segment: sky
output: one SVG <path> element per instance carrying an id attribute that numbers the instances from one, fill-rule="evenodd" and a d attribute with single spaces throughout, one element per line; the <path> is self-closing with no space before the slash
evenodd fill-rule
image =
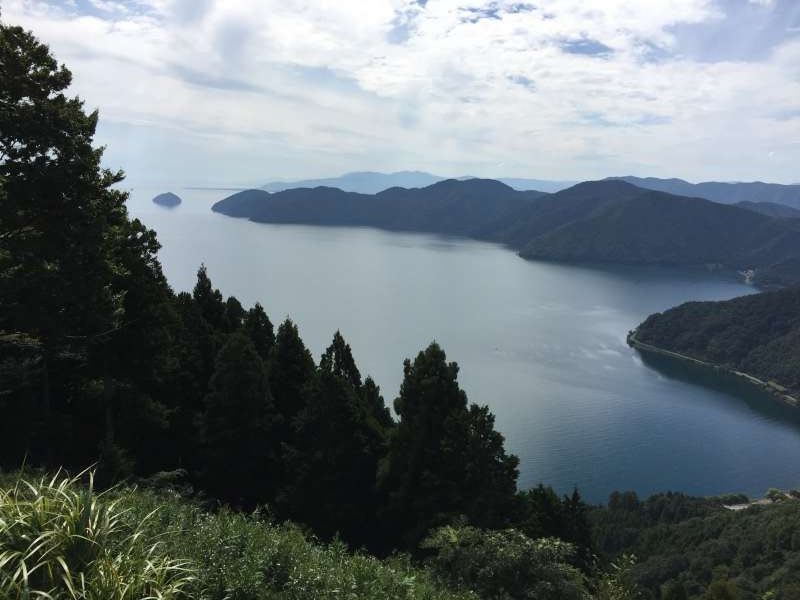
<path id="1" fill-rule="evenodd" d="M 424 170 L 447 176 L 521 177 L 580 180 L 627 174 L 701 180 L 800 182 L 800 0 L 233 0 L 0 0 L 1 20 L 32 30 L 74 74 L 72 91 L 101 112 L 97 141 L 106 145 L 106 165 L 124 169 L 133 184 L 259 185 L 273 180 L 328 176 L 354 170 Z"/>

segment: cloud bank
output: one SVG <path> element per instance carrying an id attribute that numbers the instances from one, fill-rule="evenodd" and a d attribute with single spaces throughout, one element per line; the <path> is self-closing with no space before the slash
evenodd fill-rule
<path id="1" fill-rule="evenodd" d="M 254 184 L 277 178 L 324 176 L 350 170 L 423 169 L 449 175 L 518 176 L 558 179 L 584 179 L 615 174 L 678 176 L 693 179 L 797 181 L 800 161 L 800 4 L 793 0 L 596 0 L 543 0 L 528 2 L 505 0 L 279 0 L 75 0 L 71 1 L 7 0 L 2 3 L 2 20 L 34 30 L 73 71 L 75 92 L 101 111 L 100 141 L 108 145 L 107 162 L 125 168 L 133 182 L 171 181 L 189 184 Z"/>

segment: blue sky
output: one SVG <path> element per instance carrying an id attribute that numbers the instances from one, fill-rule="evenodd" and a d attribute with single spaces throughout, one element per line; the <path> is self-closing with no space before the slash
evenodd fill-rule
<path id="1" fill-rule="evenodd" d="M 585 179 L 624 174 L 707 180 L 762 180 L 788 183 L 800 180 L 800 5 L 799 0 L 473 0 L 136 0 L 0 0 L 3 21 L 33 29 L 74 72 L 73 91 L 102 112 L 98 140 L 107 145 L 107 164 L 125 168 L 133 185 L 253 185 L 276 179 L 334 175 L 345 171 L 420 169 L 446 175 L 512 176 L 557 179 Z"/>

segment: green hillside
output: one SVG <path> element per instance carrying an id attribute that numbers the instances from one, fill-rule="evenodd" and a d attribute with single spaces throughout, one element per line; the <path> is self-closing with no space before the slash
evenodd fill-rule
<path id="1" fill-rule="evenodd" d="M 649 316 L 636 330 L 636 339 L 647 344 L 722 366 L 728 369 L 745 372 L 765 381 L 773 381 L 785 388 L 790 395 L 800 394 L 800 288 L 789 288 L 781 290 L 746 296 L 720 302 L 689 302 L 661 313 Z"/>

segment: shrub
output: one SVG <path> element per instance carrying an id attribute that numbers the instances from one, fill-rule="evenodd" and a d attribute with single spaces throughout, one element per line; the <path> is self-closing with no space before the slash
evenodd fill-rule
<path id="1" fill-rule="evenodd" d="M 448 526 L 437 530 L 423 542 L 423 547 L 436 553 L 429 561 L 436 573 L 457 586 L 475 590 L 482 598 L 494 600 L 509 600 L 535 598 L 539 600 L 563 600 L 588 598 L 583 577 L 579 570 L 568 563 L 575 553 L 572 545 L 553 538 L 546 538 L 534 540 L 515 530 L 486 531 L 467 526 L 458 527 Z"/>
<path id="2" fill-rule="evenodd" d="M 48 598 L 54 600 L 102 600 L 177 599 L 192 580 L 192 575 L 187 563 L 168 559 L 162 554 L 161 544 L 145 538 L 143 529 L 151 515 L 145 515 L 138 525 L 132 526 L 120 504 L 94 492 L 93 475 L 88 473 L 88 487 L 81 486 L 79 480 L 57 473 L 53 478 L 30 481 L 18 478 L 11 487 L 0 489 L 0 598 L 9 599 Z"/>

